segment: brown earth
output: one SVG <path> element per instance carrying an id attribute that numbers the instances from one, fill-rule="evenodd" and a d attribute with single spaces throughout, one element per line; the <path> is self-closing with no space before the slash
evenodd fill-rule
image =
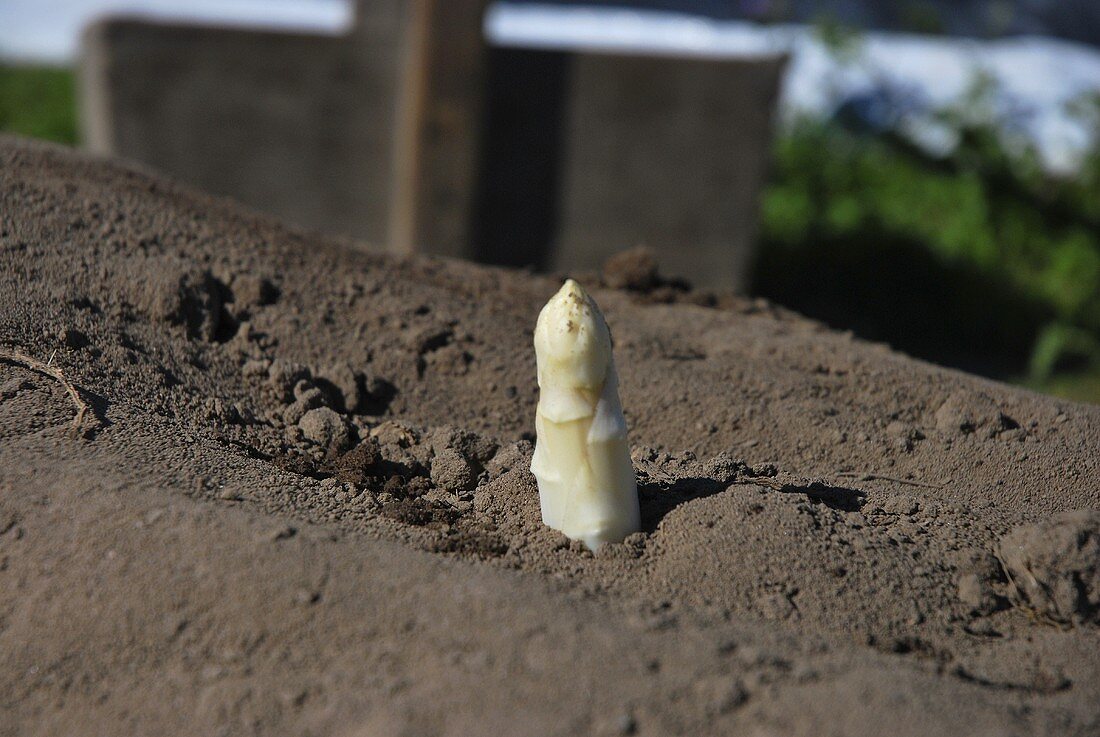
<path id="1" fill-rule="evenodd" d="M 651 735 L 1100 734 L 1100 408 L 1057 400 L 916 361 L 760 301 L 696 293 L 652 274 L 636 253 L 603 276 L 585 276 L 611 325 L 641 490 L 645 531 L 594 555 L 541 526 L 529 464 L 536 389 L 531 334 L 538 308 L 559 284 L 555 279 L 426 258 L 394 259 L 297 231 L 136 169 L 6 137 L 0 141 L 0 575 L 0 734 Z M 90 407 L 78 429 L 64 383 L 25 359 L 61 372 Z"/>

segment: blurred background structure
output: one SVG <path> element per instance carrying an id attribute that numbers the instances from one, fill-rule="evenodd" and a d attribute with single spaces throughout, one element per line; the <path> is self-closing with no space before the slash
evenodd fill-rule
<path id="1" fill-rule="evenodd" d="M 213 192 L 226 194 L 309 228 L 345 233 L 391 251 L 431 253 L 504 264 L 573 269 L 597 267 L 617 250 L 640 243 L 653 245 L 663 268 L 704 285 L 740 289 L 746 282 L 783 58 L 777 52 L 709 58 L 565 46 L 545 50 L 486 43 L 484 0 L 360 0 L 349 33 L 336 37 L 111 18 L 100 20 L 85 32 L 80 65 L 83 140 L 96 152 L 136 159 Z"/>
<path id="2" fill-rule="evenodd" d="M 592 268 L 613 252 L 644 243 L 655 249 L 664 271 L 710 287 L 746 290 L 924 358 L 1077 398 L 1100 401 L 1100 58 L 1100 6 L 1086 0 L 830 0 L 653 0 L 505 2 L 406 0 L 223 0 L 9 0 L 0 9 L 0 128 L 74 144 L 82 128 L 86 146 L 149 162 L 179 178 L 275 212 L 299 224 L 348 234 L 399 250 L 418 250 L 543 269 Z M 86 33 L 79 127 L 73 70 L 84 24 L 111 11 Z"/>

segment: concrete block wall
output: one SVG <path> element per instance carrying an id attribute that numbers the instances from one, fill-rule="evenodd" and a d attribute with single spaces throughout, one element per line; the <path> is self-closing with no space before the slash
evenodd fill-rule
<path id="1" fill-rule="evenodd" d="M 85 34 L 81 67 L 81 116 L 85 142 L 93 151 L 135 159 L 209 191 L 230 196 L 308 228 L 349 233 L 375 243 L 384 243 L 392 183 L 394 110 L 389 101 L 396 94 L 396 81 L 384 62 L 387 55 L 347 39 L 173 25 L 114 19 L 91 26 Z"/>
<path id="2" fill-rule="evenodd" d="M 560 182 L 559 228 L 555 236 L 550 263 L 553 268 L 595 268 L 614 253 L 640 244 L 653 248 L 663 273 L 688 276 L 696 285 L 741 289 L 745 284 L 757 228 L 759 200 L 769 158 L 772 120 L 784 60 L 710 60 L 584 53 L 573 56 L 569 75 Z"/>
<path id="3" fill-rule="evenodd" d="M 609 255 L 642 244 L 654 249 L 663 273 L 685 276 L 698 285 L 738 289 L 744 286 L 757 230 L 759 199 L 770 153 L 773 113 L 786 58 L 720 60 L 499 48 L 492 53 L 486 130 L 475 236 L 476 259 L 561 271 L 597 269 Z M 535 100 L 528 94 L 531 85 L 546 93 Z"/>

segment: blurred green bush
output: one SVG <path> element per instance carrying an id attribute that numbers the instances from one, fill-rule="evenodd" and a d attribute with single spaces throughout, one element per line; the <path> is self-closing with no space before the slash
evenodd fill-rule
<path id="1" fill-rule="evenodd" d="M 1057 372 L 1100 371 L 1100 155 L 1090 155 L 1079 176 L 1063 179 L 1044 174 L 1033 151 L 1024 147 L 1011 154 L 993 128 L 954 120 L 961 137 L 957 149 L 945 158 L 934 158 L 892 133 L 859 134 L 832 123 L 805 120 L 792 126 L 777 142 L 773 176 L 762 203 L 762 246 L 755 274 L 756 291 L 821 319 L 891 343 L 918 356 L 1004 378 L 1021 377 L 1040 387 Z"/>
<path id="2" fill-rule="evenodd" d="M 74 75 L 69 69 L 23 66 L 0 66 L 0 130 L 59 142 L 72 145 L 76 143 L 77 136 Z"/>

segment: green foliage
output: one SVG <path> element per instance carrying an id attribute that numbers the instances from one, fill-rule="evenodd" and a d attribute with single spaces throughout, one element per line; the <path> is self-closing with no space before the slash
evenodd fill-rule
<path id="1" fill-rule="evenodd" d="M 35 137 L 72 145 L 76 143 L 77 135 L 74 89 L 74 77 L 71 70 L 54 68 L 18 66 L 0 66 L 0 131 Z"/>
<path id="2" fill-rule="evenodd" d="M 862 51 L 863 41 L 862 33 L 857 29 L 839 22 L 831 13 L 823 13 L 818 15 L 813 22 L 813 32 L 817 39 L 823 44 L 834 59 L 843 64 L 857 61 Z"/>
<path id="3" fill-rule="evenodd" d="M 1100 403 L 1100 370 L 1079 372 L 1063 372 L 1055 375 L 1046 380 L 1023 379 L 1021 383 L 1036 391 L 1078 401 Z"/>
<path id="4" fill-rule="evenodd" d="M 774 176 L 762 203 L 763 252 L 756 276 L 762 292 L 814 313 L 813 292 L 819 288 L 810 278 L 796 288 L 790 282 L 796 270 L 894 285 L 907 278 L 916 294 L 930 292 L 964 272 L 973 276 L 976 298 L 960 301 L 939 296 L 924 307 L 934 314 L 925 327 L 936 335 L 905 336 L 901 326 L 886 324 L 889 316 L 871 332 L 915 353 L 932 344 L 932 358 L 972 368 L 965 356 L 936 354 L 934 343 L 948 345 L 961 334 L 957 352 L 1004 349 L 996 367 L 982 366 L 988 372 L 1007 376 L 1029 370 L 1033 381 L 1043 381 L 1066 364 L 1100 366 L 1100 157 L 1093 157 L 1079 178 L 1060 180 L 1042 173 L 1031 150 L 1008 151 L 993 128 L 971 120 L 954 120 L 962 137 L 958 150 L 946 159 L 933 159 L 891 134 L 857 135 L 826 123 L 803 121 L 777 142 Z M 875 261 L 888 272 L 893 264 L 902 273 L 869 275 L 835 270 L 836 264 L 879 258 L 873 251 L 897 254 L 896 258 Z M 874 285 L 861 284 L 862 295 L 885 306 L 898 297 L 892 293 L 873 295 Z M 986 325 L 991 336 L 972 346 L 975 335 L 966 331 L 966 322 Z M 1029 346 L 1025 355 L 1015 355 L 1014 332 Z M 914 246 L 922 252 L 920 269 L 913 270 Z M 1007 339 L 990 346 L 993 333 Z"/>
<path id="5" fill-rule="evenodd" d="M 1037 339 L 1031 360 L 1030 377 L 1036 381 L 1047 381 L 1054 375 L 1057 364 L 1064 363 L 1069 359 L 1077 359 L 1077 362 L 1092 367 L 1100 367 L 1100 342 L 1095 335 L 1084 330 L 1055 322 L 1042 331 Z"/>
<path id="6" fill-rule="evenodd" d="M 916 1 L 911 0 L 899 4 L 899 13 L 902 26 L 906 31 L 914 33 L 935 35 L 944 33 L 945 25 L 937 7 L 932 2 Z"/>

